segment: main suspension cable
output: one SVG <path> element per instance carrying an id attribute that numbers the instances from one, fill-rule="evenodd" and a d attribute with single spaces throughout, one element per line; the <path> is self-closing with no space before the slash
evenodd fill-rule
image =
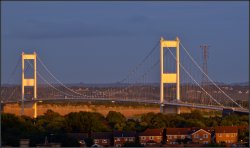
<path id="1" fill-rule="evenodd" d="M 199 69 L 210 81 L 211 82 L 212 82 L 215 87 L 216 85 L 216 89 L 217 88 L 228 98 L 238 106 L 239 106 L 239 107 L 244 109 L 241 105 L 236 102 L 228 95 L 219 87 L 218 86 L 209 76 L 205 73 L 199 65 L 194 59 L 183 45 L 180 41 L 180 44 L 183 48 L 184 50 L 188 55 L 193 62 Z"/>
<path id="2" fill-rule="evenodd" d="M 192 76 L 185 68 L 181 63 L 180 61 L 179 63 L 181 67 L 188 75 L 203 91 L 208 95 L 209 95 L 209 97 L 213 99 L 217 104 L 223 107 L 224 107 L 224 106 L 211 96 L 207 91 L 202 88 L 199 84 Z M 167 48 L 171 54 L 175 59 L 176 61 L 177 59 L 176 58 L 170 49 L 167 47 Z"/>

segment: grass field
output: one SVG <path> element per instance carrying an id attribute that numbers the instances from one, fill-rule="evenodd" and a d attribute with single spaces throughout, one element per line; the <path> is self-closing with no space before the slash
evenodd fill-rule
<path id="1" fill-rule="evenodd" d="M 132 104 L 110 103 L 105 103 L 97 102 L 99 103 L 87 102 L 80 102 L 64 103 L 66 102 L 58 103 L 48 103 L 44 102 L 46 103 L 38 103 L 38 107 L 37 114 L 40 115 L 44 114 L 48 109 L 50 109 L 62 115 L 69 114 L 67 113 L 74 112 L 84 111 L 93 112 L 98 112 L 104 115 L 105 116 L 107 115 L 109 111 L 116 111 L 121 113 L 128 118 L 140 115 L 146 113 L 150 112 L 159 113 L 160 111 L 159 107 L 158 105 L 138 104 Z M 20 116 L 21 108 L 20 104 L 8 104 L 4 106 L 3 112 L 15 114 Z M 26 103 L 25 107 L 26 106 L 24 110 L 25 115 L 29 116 L 33 116 L 33 112 L 32 105 L 27 105 Z"/>

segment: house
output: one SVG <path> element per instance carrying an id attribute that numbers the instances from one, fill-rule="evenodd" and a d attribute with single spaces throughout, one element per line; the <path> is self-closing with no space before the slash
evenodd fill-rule
<path id="1" fill-rule="evenodd" d="M 203 129 L 211 134 L 211 143 L 216 143 L 215 140 L 215 128 L 213 127 L 203 127 L 205 128 L 201 128 Z"/>
<path id="2" fill-rule="evenodd" d="M 144 132 L 140 133 L 139 134 L 139 140 L 142 145 L 155 145 L 155 146 L 159 144 L 161 144 L 162 138 L 163 128 L 158 128 L 160 129 L 146 129 Z"/>
<path id="3" fill-rule="evenodd" d="M 166 131 L 167 140 L 167 144 L 172 144 L 185 143 L 189 141 L 191 141 L 190 131 L 191 132 L 192 132 L 191 128 L 167 128 Z"/>
<path id="4" fill-rule="evenodd" d="M 20 142 L 20 147 L 29 147 L 30 140 L 28 139 L 20 139 L 19 144 Z"/>
<path id="5" fill-rule="evenodd" d="M 94 141 L 94 144 L 97 145 L 101 146 L 102 147 L 110 147 L 112 145 L 112 141 L 113 133 L 111 132 L 94 132 L 90 134 L 92 135 L 91 136 Z"/>
<path id="6" fill-rule="evenodd" d="M 86 144 L 84 140 L 86 138 L 88 138 L 88 133 L 67 133 L 67 136 L 71 137 L 75 139 L 77 139 L 77 140 L 81 147 L 82 146 L 86 146 Z"/>
<path id="7" fill-rule="evenodd" d="M 237 143 L 238 139 L 238 127 L 236 126 L 219 126 L 215 128 L 215 131 L 216 143 L 222 143 L 224 142 L 228 144 L 233 144 Z"/>
<path id="8" fill-rule="evenodd" d="M 119 147 L 123 146 L 125 142 L 135 142 L 136 132 L 132 132 L 120 131 L 114 131 L 113 136 L 114 134 L 114 145 L 115 147 Z"/>
<path id="9" fill-rule="evenodd" d="M 44 143 L 38 144 L 36 144 L 36 147 L 61 147 L 61 143 L 51 143 L 50 141 L 50 144 L 46 135 L 45 138 Z M 23 145 L 24 146 L 19 145 L 21 146 L 19 147 L 28 147 Z"/>
<path id="10" fill-rule="evenodd" d="M 191 135 L 192 143 L 199 144 L 206 144 L 211 143 L 211 133 L 203 129 L 198 129 L 200 130 L 197 130 L 191 133 Z"/>

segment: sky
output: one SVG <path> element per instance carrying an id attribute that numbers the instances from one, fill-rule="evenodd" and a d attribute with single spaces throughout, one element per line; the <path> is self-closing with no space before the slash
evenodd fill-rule
<path id="1" fill-rule="evenodd" d="M 209 52 L 208 68 L 209 74 L 214 80 L 227 83 L 242 82 L 249 81 L 249 2 L 134 2 L 71 2 L 67 1 L 47 2 L 6 2 L 1 2 L 1 35 L 2 39 L 1 52 L 1 83 L 7 83 L 12 72 L 22 52 L 31 53 L 35 50 L 51 72 L 63 83 L 110 83 L 118 81 L 125 77 L 129 71 L 134 68 L 159 41 L 162 35 L 165 39 L 173 40 L 178 36 L 183 44 L 190 52 L 197 59 L 201 58 L 201 52 L 200 45 L 205 44 L 210 45 Z M 158 74 L 159 70 L 156 67 L 156 74 L 154 80 L 159 80 Z M 21 77 L 21 73 L 19 70 L 17 75 Z"/>

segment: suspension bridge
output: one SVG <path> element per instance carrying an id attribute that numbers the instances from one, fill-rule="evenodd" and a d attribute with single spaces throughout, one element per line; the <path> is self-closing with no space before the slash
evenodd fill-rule
<path id="1" fill-rule="evenodd" d="M 100 86 L 96 85 L 86 86 L 84 85 L 80 87 L 67 85 L 58 79 L 36 52 L 27 54 L 23 52 L 18 60 L 16 65 L 9 78 L 8 83 L 12 80 L 21 82 L 21 86 L 9 85 L 1 88 L 1 104 L 17 103 L 21 104 L 22 108 L 21 114 L 23 114 L 24 105 L 27 103 L 31 103 L 34 110 L 34 118 L 37 118 L 37 102 L 56 101 L 96 101 L 129 102 L 135 102 L 153 104 L 158 104 L 161 112 L 179 113 L 181 112 L 180 108 L 185 107 L 218 110 L 230 110 L 243 113 L 249 113 L 248 107 L 240 104 L 240 99 L 231 97 L 230 91 L 224 89 L 220 86 L 210 77 L 203 70 L 197 61 L 190 52 L 177 37 L 175 40 L 166 40 L 162 37 L 156 44 L 138 64 L 128 72 L 126 76 L 112 85 Z M 205 76 L 210 83 L 201 83 L 201 76 Z M 151 77 L 155 77 L 159 78 L 159 82 L 153 82 Z M 17 72 L 20 67 L 21 75 Z"/>

